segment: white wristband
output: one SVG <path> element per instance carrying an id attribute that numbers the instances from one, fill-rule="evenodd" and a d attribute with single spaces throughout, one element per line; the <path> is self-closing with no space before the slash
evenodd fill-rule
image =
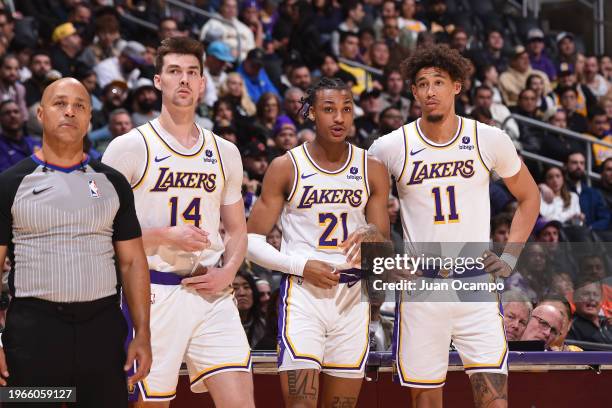
<path id="1" fill-rule="evenodd" d="M 513 255 L 506 252 L 505 252 L 500 256 L 500 260 L 504 261 L 509 267 L 510 265 L 511 270 L 514 270 L 517 263 L 517 258 Z"/>

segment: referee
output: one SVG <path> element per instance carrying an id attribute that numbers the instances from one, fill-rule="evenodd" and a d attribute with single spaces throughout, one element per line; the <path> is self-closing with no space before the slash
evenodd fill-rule
<path id="1" fill-rule="evenodd" d="M 15 387 L 76 387 L 77 407 L 127 407 L 127 388 L 147 375 L 151 362 L 149 318 L 150 303 L 149 274 L 130 186 L 120 173 L 105 165 L 89 159 L 83 152 L 83 141 L 91 116 L 90 97 L 85 88 L 73 77 L 55 81 L 45 90 L 37 114 L 43 128 L 43 145 L 41 150 L 0 174 L 0 265 L 4 262 L 7 252 L 12 265 L 9 275 L 9 286 L 12 297 L 0 348 L 0 384 Z M 124 347 L 128 328 L 119 307 L 115 258 L 121 273 L 122 284 L 136 332 L 126 354 Z M 138 371 L 127 380 L 125 372 L 134 364 L 136 359 Z"/>

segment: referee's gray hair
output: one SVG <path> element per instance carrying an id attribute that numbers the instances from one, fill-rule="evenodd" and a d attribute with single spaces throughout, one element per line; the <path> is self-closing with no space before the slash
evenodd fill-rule
<path id="1" fill-rule="evenodd" d="M 523 303 L 528 310 L 530 315 L 533 309 L 533 306 L 529 298 L 523 293 L 517 290 L 513 289 L 508 291 L 503 292 L 501 296 L 502 306 L 505 307 L 509 303 Z"/>
<path id="2" fill-rule="evenodd" d="M 109 114 L 109 122 L 116 116 L 120 114 L 126 114 L 131 117 L 130 112 L 123 108 L 119 108 L 114 110 Z"/>

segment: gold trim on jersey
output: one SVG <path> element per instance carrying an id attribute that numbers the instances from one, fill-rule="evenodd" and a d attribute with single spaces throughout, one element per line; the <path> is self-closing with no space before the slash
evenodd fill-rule
<path id="1" fill-rule="evenodd" d="M 302 145 L 302 149 L 304 152 L 308 162 L 313 166 L 316 171 L 319 171 L 325 174 L 332 175 L 340 175 L 346 171 L 350 166 L 353 159 L 353 145 L 347 142 L 346 144 L 349 146 L 349 154 L 347 160 L 343 166 L 339 169 L 335 171 L 329 171 L 322 168 L 317 165 L 315 161 L 311 157 L 306 147 L 307 142 Z"/>
<path id="2" fill-rule="evenodd" d="M 216 150 L 219 161 L 219 165 L 223 179 L 225 185 L 226 183 L 226 175 L 225 173 L 221 155 L 216 139 L 216 135 L 215 134 L 211 132 L 212 139 L 215 150 Z M 204 129 L 202 129 L 198 126 L 196 125 L 200 130 L 204 138 Z M 205 144 L 204 142 L 203 147 Z"/>
<path id="3" fill-rule="evenodd" d="M 367 164 L 367 159 L 368 155 L 366 150 L 364 149 L 359 149 L 362 150 L 363 158 L 363 175 L 364 173 L 363 179 L 364 181 L 365 191 L 368 199 L 370 196 L 370 190 L 368 177 Z"/>
<path id="4" fill-rule="evenodd" d="M 147 142 L 145 134 L 139 129 L 145 125 L 143 125 L 136 128 L 136 130 L 141 134 L 146 150 L 146 155 L 145 168 L 139 180 L 132 186 L 132 190 L 135 190 L 142 185 L 143 180 L 145 180 L 147 174 L 150 166 L 149 167 L 149 163 L 151 156 L 149 146 Z"/>
<path id="5" fill-rule="evenodd" d="M 286 153 L 288 153 L 290 158 L 293 163 L 294 167 L 295 176 L 292 189 L 287 199 L 287 202 L 291 202 L 297 191 L 299 186 L 300 180 L 299 167 L 298 163 L 291 150 L 290 150 Z"/>
<path id="6" fill-rule="evenodd" d="M 202 137 L 202 143 L 198 150 L 191 154 L 184 154 L 177 151 L 170 146 L 153 126 L 151 121 L 147 123 L 154 133 L 161 141 L 164 146 L 172 153 L 184 158 L 194 158 L 198 156 L 202 151 L 206 143 L 205 136 L 198 125 L 194 123 L 198 132 Z"/>
<path id="7" fill-rule="evenodd" d="M 408 149 L 407 136 L 406 131 L 405 129 L 407 125 L 403 125 L 402 127 L 402 131 L 404 144 L 404 161 L 401 173 L 397 179 L 397 183 L 399 183 L 404 173 L 408 163 L 408 154 L 409 156 Z M 415 123 L 415 129 L 416 127 L 416 120 Z"/>
<path id="8" fill-rule="evenodd" d="M 459 119 L 459 126 L 454 137 L 450 141 L 443 145 L 438 145 L 434 144 L 430 141 L 421 133 L 420 128 L 418 123 L 422 119 L 417 119 L 415 122 L 415 126 L 418 137 L 423 141 L 426 145 L 435 149 L 446 149 L 452 147 L 460 138 L 463 131 L 464 125 L 462 116 L 457 116 Z"/>
<path id="9" fill-rule="evenodd" d="M 477 126 L 478 124 L 476 120 L 474 120 L 474 134 L 475 144 L 477 152 L 477 155 L 481 163 L 486 170 L 490 173 L 491 173 L 491 171 L 485 163 L 480 150 L 478 139 L 478 135 Z"/>

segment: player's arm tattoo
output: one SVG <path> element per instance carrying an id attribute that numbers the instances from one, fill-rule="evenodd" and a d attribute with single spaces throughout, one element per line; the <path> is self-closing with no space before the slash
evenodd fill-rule
<path id="1" fill-rule="evenodd" d="M 355 407 L 357 403 L 357 398 L 355 397 L 338 396 L 334 397 L 333 397 L 332 401 L 331 408 L 353 408 Z"/>
<path id="2" fill-rule="evenodd" d="M 318 372 L 314 370 L 293 370 L 287 371 L 288 385 L 288 393 L 290 399 L 311 400 L 317 401 L 318 391 L 316 384 L 316 380 L 315 376 L 318 376 Z"/>
<path id="3" fill-rule="evenodd" d="M 478 408 L 485 408 L 492 407 L 498 401 L 503 401 L 507 403 L 507 376 L 503 374 L 493 373 L 477 373 L 470 376 L 474 396 L 475 406 Z"/>

